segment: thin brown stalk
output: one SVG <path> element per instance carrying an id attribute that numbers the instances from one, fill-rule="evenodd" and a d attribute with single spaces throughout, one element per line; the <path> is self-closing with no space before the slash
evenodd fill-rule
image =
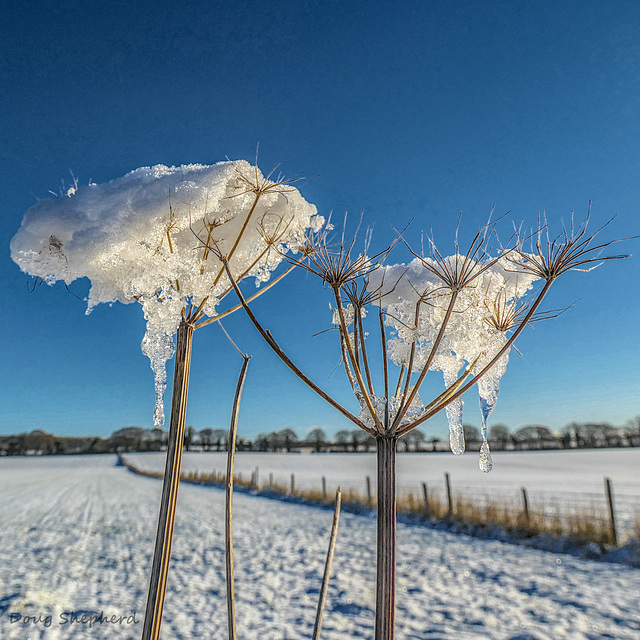
<path id="1" fill-rule="evenodd" d="M 535 247 L 536 256 L 516 250 L 520 260 L 510 260 L 518 269 L 522 269 L 548 281 L 553 280 L 569 270 L 590 271 L 608 260 L 621 259 L 630 257 L 626 254 L 611 256 L 601 256 L 601 251 L 622 239 L 618 239 L 592 246 L 592 242 L 605 225 L 589 236 L 586 235 L 590 216 L 590 203 L 589 210 L 583 223 L 575 231 L 572 217 L 570 233 L 564 229 L 559 242 L 557 237 L 550 241 L 547 225 L 539 225 Z M 542 230 L 546 230 L 546 248 L 542 238 Z"/>
<path id="2" fill-rule="evenodd" d="M 195 323 L 200 318 L 205 314 L 200 313 L 204 305 L 210 297 L 206 295 L 201 301 L 195 311 L 190 312 L 189 317 L 190 321 Z"/>
<path id="3" fill-rule="evenodd" d="M 454 308 L 458 293 L 457 291 L 452 291 L 450 302 L 438 334 L 433 344 L 426 362 L 408 398 L 403 399 L 403 403 L 398 411 L 393 423 L 392 429 L 397 429 L 419 390 L 424 380 L 442 339 Z"/>
<path id="4" fill-rule="evenodd" d="M 241 281 L 269 251 L 269 247 L 265 248 L 246 270 L 238 276 L 237 280 Z M 205 314 L 200 312 L 204 305 L 209 298 L 208 294 L 202 300 L 196 309 L 189 316 L 193 322 L 199 321 Z M 222 301 L 233 289 L 230 287 L 218 297 L 218 301 Z M 224 269 L 221 265 L 221 271 Z M 213 284 L 211 288 L 213 288 Z"/>
<path id="5" fill-rule="evenodd" d="M 270 245 L 265 248 L 251 264 L 237 277 L 237 281 L 240 281 L 245 278 L 248 274 L 258 263 L 261 260 L 268 254 L 272 247 Z M 232 287 L 228 287 L 226 291 L 225 291 L 219 296 L 219 300 L 223 299 L 233 290 Z"/>
<path id="6" fill-rule="evenodd" d="M 365 252 L 353 260 L 350 256 L 354 246 L 357 234 L 352 239 L 348 247 L 346 246 L 343 238 L 337 251 L 333 250 L 331 246 L 327 243 L 326 234 L 322 234 L 316 238 L 310 238 L 308 242 L 313 243 L 312 250 L 305 251 L 301 259 L 286 258 L 292 263 L 320 277 L 322 281 L 332 287 L 340 289 L 357 278 L 363 278 L 379 267 L 378 260 L 383 259 L 390 251 L 394 243 L 371 257 L 367 257 L 368 241 L 365 245 Z"/>
<path id="7" fill-rule="evenodd" d="M 248 304 L 263 294 L 276 284 L 293 270 L 296 267 L 291 266 L 279 276 L 270 282 L 253 295 L 246 300 Z M 243 304 L 239 303 L 233 307 L 213 317 L 194 325 L 199 328 L 220 320 L 241 308 Z"/>
<path id="8" fill-rule="evenodd" d="M 346 350 L 346 346 L 344 338 L 342 331 L 339 330 L 342 359 L 342 362 L 348 379 L 351 387 L 355 394 L 356 389 L 356 385 L 355 381 L 350 365 L 348 355 Z"/>
<path id="9" fill-rule="evenodd" d="M 249 273 L 264 257 L 283 236 L 284 232 L 274 240 L 267 242 L 267 246 L 241 274 L 236 279 L 238 282 L 244 279 Z M 194 322 L 198 322 L 205 314 L 201 312 L 202 308 L 210 296 L 205 296 L 192 316 Z M 218 302 L 220 302 L 234 289 L 230 286 L 218 296 Z M 210 290 L 212 290 L 218 280 L 220 274 L 225 268 L 221 266 L 220 272 Z M 289 273 L 293 269 L 292 265 L 285 273 Z M 214 245 L 216 240 L 208 239 L 208 242 L 213 242 Z M 211 250 L 211 245 L 207 244 L 207 249 Z M 240 308 L 237 305 L 235 309 Z M 200 238 L 195 234 L 198 239 Z M 267 286 L 263 291 L 266 290 Z"/>
<path id="10" fill-rule="evenodd" d="M 431 246 L 434 264 L 415 252 L 407 245 L 410 252 L 421 261 L 424 267 L 442 280 L 445 285 L 452 291 L 460 291 L 492 266 L 513 249 L 507 249 L 499 256 L 495 258 L 490 258 L 487 253 L 488 233 L 494 229 L 495 223 L 488 222 L 485 226 L 479 229 L 469 246 L 468 250 L 462 255 L 456 237 L 455 248 L 455 261 L 452 267 L 446 259 L 437 248 L 432 238 L 429 239 Z"/>
<path id="11" fill-rule="evenodd" d="M 242 392 L 250 357 L 243 354 L 244 362 L 239 377 L 235 394 L 230 425 L 227 464 L 225 507 L 225 553 L 227 600 L 227 611 L 229 640 L 237 640 L 236 627 L 234 579 L 232 526 L 233 492 L 233 477 L 239 408 Z"/>
<path id="12" fill-rule="evenodd" d="M 207 223 L 206 218 L 208 203 L 209 195 L 207 192 L 205 199 L 203 222 L 204 226 L 208 229 L 208 234 L 207 241 L 205 244 L 200 272 L 201 276 L 204 272 L 205 266 L 208 258 L 209 249 L 208 245 L 211 239 L 212 234 L 214 229 L 217 226 L 214 220 L 210 223 Z"/>
<path id="13" fill-rule="evenodd" d="M 255 176 L 253 182 L 245 176 L 242 172 L 238 172 L 239 181 L 244 183 L 246 186 L 245 190 L 228 197 L 233 198 L 249 193 L 254 193 L 255 197 L 254 201 L 240 231 L 236 237 L 234 244 L 226 257 L 227 261 L 230 262 L 246 230 L 255 210 L 261 196 L 268 193 L 280 193 L 286 200 L 286 185 L 292 184 L 299 181 L 302 178 L 279 179 L 271 183 L 270 178 L 279 165 L 276 165 L 268 175 L 261 181 L 258 178 L 257 167 L 255 167 Z M 222 268 L 214 280 L 213 287 L 217 284 L 223 272 Z"/>
<path id="14" fill-rule="evenodd" d="M 404 374 L 406 369 L 406 365 L 402 363 L 400 370 L 398 378 L 394 395 L 394 399 L 398 396 L 402 382 Z"/>
<path id="15" fill-rule="evenodd" d="M 239 299 L 241 304 L 249 318 L 265 341 L 282 361 L 287 366 L 306 384 L 321 397 L 348 419 L 359 427 L 366 431 L 371 435 L 375 435 L 375 431 L 369 427 L 336 401 L 313 382 L 296 366 L 281 348 L 269 331 L 264 329 L 251 310 L 231 273 L 227 262 L 224 256 L 220 255 L 226 270 L 235 292 Z"/>
<path id="16" fill-rule="evenodd" d="M 334 294 L 338 310 L 341 332 L 343 333 L 347 351 L 352 364 L 360 392 L 371 415 L 373 421 L 377 428 L 382 431 L 381 424 L 373 405 L 371 398 L 365 386 L 361 371 L 357 363 L 349 337 L 348 328 L 345 317 L 344 311 L 338 288 L 333 288 Z"/>
<path id="17" fill-rule="evenodd" d="M 419 299 L 416 304 L 416 308 L 414 316 L 413 339 L 411 345 L 410 354 L 407 367 L 407 370 L 400 409 L 404 406 L 404 400 L 408 395 L 409 393 L 411 377 L 413 369 L 413 365 L 417 343 L 417 337 L 416 332 L 418 325 L 421 300 Z"/>
<path id="18" fill-rule="evenodd" d="M 353 327 L 353 349 L 355 357 L 355 363 L 358 369 L 361 370 L 360 361 L 360 341 L 359 326 L 356 319 L 356 311 L 354 308 Z"/>
<path id="19" fill-rule="evenodd" d="M 379 307 L 379 321 L 381 337 L 383 365 L 385 408 L 385 419 L 384 423 L 385 431 L 389 429 L 389 384 L 388 365 L 386 343 L 386 336 L 382 311 Z"/>
<path id="20" fill-rule="evenodd" d="M 385 435 L 377 437 L 377 566 L 375 640 L 393 640 L 395 625 L 396 562 L 396 457 L 397 437 Z"/>
<path id="21" fill-rule="evenodd" d="M 235 241 L 229 253 L 226 258 L 228 262 L 232 257 L 247 227 L 262 194 L 259 190 L 256 194 L 254 201 L 240 231 L 236 237 Z M 215 287 L 223 273 L 224 269 L 221 268 L 213 283 L 212 287 Z"/>
<path id="22" fill-rule="evenodd" d="M 338 487 L 336 494 L 333 520 L 332 527 L 325 565 L 318 605 L 313 633 L 312 640 L 319 640 L 323 615 L 326 601 L 330 576 L 338 529 L 341 504 L 341 491 Z"/>
<path id="23" fill-rule="evenodd" d="M 361 313 L 361 309 L 356 308 L 355 312 L 359 329 L 361 347 L 363 364 L 367 383 L 369 391 L 372 396 L 375 395 L 369 365 L 366 347 L 365 334 L 362 321 Z"/>

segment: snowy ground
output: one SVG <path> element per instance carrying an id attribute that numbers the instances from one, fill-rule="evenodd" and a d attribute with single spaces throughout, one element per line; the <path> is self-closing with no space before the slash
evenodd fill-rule
<path id="1" fill-rule="evenodd" d="M 610 477 L 613 483 L 617 520 L 622 535 L 631 531 L 634 519 L 640 516 L 640 448 L 621 449 L 525 452 L 499 452 L 494 454 L 494 469 L 486 475 L 478 469 L 477 453 L 468 452 L 461 456 L 454 456 L 450 453 L 398 454 L 398 483 L 400 492 L 413 491 L 421 496 L 421 482 L 427 482 L 430 491 L 443 496 L 444 488 L 444 472 L 449 472 L 454 492 L 479 500 L 490 499 L 519 504 L 521 487 L 527 487 L 531 508 L 554 513 L 557 507 L 584 506 L 605 517 L 607 513 L 603 477 Z M 236 455 L 235 469 L 249 477 L 258 465 L 260 482 L 267 482 L 271 472 L 275 480 L 289 487 L 290 473 L 295 473 L 295 485 L 301 488 L 320 488 L 322 475 L 326 476 L 328 489 L 332 491 L 339 485 L 344 489 L 353 488 L 365 493 L 367 474 L 375 485 L 375 454 L 282 454 L 241 452 Z M 226 469 L 226 454 L 214 452 L 192 452 L 184 454 L 183 469 L 206 471 Z M 141 468 L 162 470 L 164 466 L 164 453 L 127 454 L 127 459 Z"/>
<path id="2" fill-rule="evenodd" d="M 0 459 L 0 638 L 12 640 L 104 639 L 114 640 L 140 638 L 161 481 L 137 476 L 115 465 L 115 456 Z M 398 639 L 584 640 L 589 639 L 639 640 L 640 636 L 640 570 L 612 564 L 605 564 L 400 524 L 398 557 L 399 565 Z M 311 635 L 332 515 L 331 511 L 237 493 L 234 514 L 239 637 L 249 640 L 298 640 Z M 200 638 L 214 640 L 226 637 L 223 541 L 223 491 L 184 484 L 181 488 L 162 636 L 164 640 Z M 322 636 L 323 640 L 347 640 L 372 637 L 375 522 L 371 518 L 343 513 Z M 60 624 L 62 611 L 136 617 L 137 623 L 95 626 L 79 623 Z M 11 622 L 11 614 L 52 617 L 50 624 Z"/>

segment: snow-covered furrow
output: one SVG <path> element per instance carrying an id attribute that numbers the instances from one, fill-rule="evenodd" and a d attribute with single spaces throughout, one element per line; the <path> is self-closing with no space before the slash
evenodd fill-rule
<path id="1" fill-rule="evenodd" d="M 140 637 L 162 481 L 137 476 L 116 465 L 114 456 L 0 459 L 0 638 L 11 640 L 105 639 L 116 640 Z M 401 524 L 398 528 L 398 639 L 514 640 L 527 638 L 581 640 L 599 639 L 636 640 L 640 637 L 638 602 L 640 569 L 593 562 Z M 234 520 L 238 627 L 239 637 L 249 640 L 299 640 L 311 636 L 332 514 L 329 510 L 265 499 L 238 493 L 235 498 Z M 217 489 L 183 484 L 180 494 L 162 634 L 163 640 L 211 639 L 226 638 L 226 619 L 223 538 L 224 493 Z M 372 637 L 374 617 L 375 520 L 343 512 L 322 635 L 323 640 L 347 640 Z M 60 623 L 63 611 L 137 617 L 117 624 Z M 25 615 L 45 620 L 51 614 L 50 627 L 43 622 L 23 624 Z"/>

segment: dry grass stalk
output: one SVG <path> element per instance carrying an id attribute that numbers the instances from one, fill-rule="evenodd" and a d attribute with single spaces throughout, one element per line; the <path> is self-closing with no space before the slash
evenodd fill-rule
<path id="1" fill-rule="evenodd" d="M 235 394 L 229 432 L 228 446 L 225 504 L 225 558 L 227 593 L 227 612 L 229 640 L 236 640 L 236 626 L 234 580 L 233 559 L 232 519 L 233 501 L 233 474 L 239 409 L 242 392 L 250 357 L 243 354 L 244 362 L 239 377 Z"/>
<path id="2" fill-rule="evenodd" d="M 341 504 L 341 492 L 339 487 L 336 492 L 334 512 L 332 527 L 325 565 L 321 588 L 312 638 L 312 640 L 319 640 L 323 615 L 325 607 L 330 576 L 338 529 Z"/>

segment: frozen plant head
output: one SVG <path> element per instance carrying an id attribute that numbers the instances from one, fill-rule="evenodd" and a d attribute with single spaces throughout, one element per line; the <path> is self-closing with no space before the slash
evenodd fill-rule
<path id="1" fill-rule="evenodd" d="M 319 230 L 324 222 L 314 206 L 305 201 L 290 180 L 273 180 L 245 161 L 229 161 L 211 165 L 156 166 L 140 168 L 109 182 L 81 187 L 63 197 L 41 200 L 25 214 L 21 228 L 11 242 L 12 257 L 22 270 L 51 284 L 59 280 L 68 284 L 78 278 L 87 277 L 91 282 L 87 312 L 101 302 L 141 303 L 147 323 L 147 331 L 142 344 L 143 352 L 150 357 L 156 378 L 156 396 L 161 401 L 166 381 L 165 366 L 173 351 L 173 337 L 182 319 L 195 326 L 219 317 L 219 304 L 232 288 L 221 262 L 209 248 L 214 245 L 225 255 L 235 280 L 253 276 L 257 286 L 268 281 L 271 273 L 283 259 L 283 255 L 299 246 L 309 230 Z M 156 426 L 161 426 L 163 419 L 162 405 L 158 402 L 155 420 Z"/>
<path id="2" fill-rule="evenodd" d="M 474 384 L 478 386 L 482 423 L 483 442 L 481 447 L 480 466 L 483 471 L 491 470 L 486 421 L 497 403 L 500 381 L 506 370 L 511 345 L 525 327 L 535 321 L 557 316 L 561 311 L 538 312 L 539 305 L 554 281 L 569 270 L 591 270 L 605 260 L 621 258 L 626 256 L 602 256 L 602 251 L 613 242 L 597 244 L 593 241 L 597 233 L 586 236 L 587 220 L 576 229 L 565 230 L 557 239 L 542 241 L 547 229 L 540 229 L 532 235 L 532 251 L 527 253 L 523 249 L 524 241 L 516 237 L 512 247 L 500 249 L 494 257 L 490 256 L 479 231 L 466 253 L 461 253 L 456 242 L 454 255 L 444 257 L 431 241 L 432 257 L 417 256 L 409 265 L 390 266 L 374 274 L 372 279 L 394 281 L 394 290 L 384 294 L 381 301 L 392 336 L 389 342 L 389 356 L 405 373 L 403 391 L 399 381 L 396 394 L 400 391 L 405 407 L 411 406 L 428 370 L 440 370 L 444 374 L 446 390 L 436 399 L 424 407 L 420 416 L 412 419 L 407 410 L 399 409 L 394 426 L 402 436 L 445 407 L 450 427 L 452 452 L 462 453 L 464 446 L 462 427 L 462 394 Z M 536 280 L 544 282 L 537 292 L 532 290 Z M 413 372 L 419 374 L 415 383 L 410 377 Z"/>
<path id="3" fill-rule="evenodd" d="M 575 226 L 573 212 L 571 214 L 569 230 L 563 225 L 563 231 L 551 240 L 545 215 L 540 219 L 537 232 L 532 235 L 530 252 L 523 251 L 524 241 L 519 244 L 509 259 L 520 269 L 524 269 L 539 278 L 551 282 L 568 271 L 579 271 L 588 272 L 598 267 L 605 261 L 630 257 L 626 254 L 607 256 L 602 255 L 603 251 L 618 240 L 597 243 L 596 239 L 602 229 L 608 225 L 610 221 L 590 235 L 587 232 L 590 220 L 591 202 L 587 214 L 580 225 Z"/>

